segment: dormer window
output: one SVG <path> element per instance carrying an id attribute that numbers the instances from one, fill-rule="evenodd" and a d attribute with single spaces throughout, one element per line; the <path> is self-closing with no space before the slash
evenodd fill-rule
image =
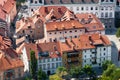
<path id="1" fill-rule="evenodd" d="M 28 26 L 28 29 L 32 28 L 30 27 L 32 26 Z"/>

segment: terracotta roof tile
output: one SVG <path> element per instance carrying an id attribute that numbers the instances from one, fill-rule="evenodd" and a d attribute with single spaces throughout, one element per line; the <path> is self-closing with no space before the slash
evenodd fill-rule
<path id="1" fill-rule="evenodd" d="M 17 59 L 12 59 L 8 56 L 7 56 L 4 54 L 0 53 L 1 57 L 0 58 L 0 71 L 4 71 L 10 69 L 18 68 L 19 67 L 23 67 L 24 66 L 22 61 L 20 59 L 16 58 Z"/>
<path id="2" fill-rule="evenodd" d="M 111 45 L 111 43 L 108 38 L 104 35 L 96 34 L 93 35 L 89 34 L 90 35 L 83 34 L 85 35 L 81 35 L 80 38 L 74 38 L 71 40 L 72 39 L 67 39 L 66 42 L 60 44 L 61 49 L 63 52 L 67 52 L 75 50 L 80 50 L 87 49 L 96 48 L 96 45 L 100 45 L 107 46 Z"/>
<path id="3" fill-rule="evenodd" d="M 62 30 L 68 29 L 81 28 L 85 28 L 78 22 L 80 21 L 74 20 L 69 20 L 71 21 L 66 21 L 56 22 L 52 22 L 46 23 L 46 25 L 47 31 L 51 31 Z"/>
<path id="4" fill-rule="evenodd" d="M 7 0 L 5 4 L 3 6 L 3 10 L 7 13 L 9 13 L 13 8 L 15 4 L 16 6 L 15 0 Z"/>
<path id="5" fill-rule="evenodd" d="M 6 20 L 4 19 L 6 19 L 6 15 L 4 11 L 3 12 L 2 7 L 0 7 L 0 19 Z"/>

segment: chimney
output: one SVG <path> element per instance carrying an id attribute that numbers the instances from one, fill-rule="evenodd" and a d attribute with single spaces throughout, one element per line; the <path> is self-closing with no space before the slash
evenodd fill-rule
<path id="1" fill-rule="evenodd" d="M 62 10 L 60 9 L 62 8 L 58 8 L 58 12 L 61 14 L 63 14 Z"/>

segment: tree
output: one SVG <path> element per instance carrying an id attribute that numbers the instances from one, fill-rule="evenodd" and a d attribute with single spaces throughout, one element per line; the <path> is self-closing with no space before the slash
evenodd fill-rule
<path id="1" fill-rule="evenodd" d="M 112 62 L 107 60 L 103 62 L 102 65 L 103 70 L 105 70 L 109 67 L 108 66 L 112 64 Z"/>
<path id="2" fill-rule="evenodd" d="M 49 78 L 49 80 L 64 80 L 56 74 L 53 75 L 52 74 Z"/>
<path id="3" fill-rule="evenodd" d="M 118 28 L 116 34 L 117 37 L 120 37 L 120 28 Z"/>
<path id="4" fill-rule="evenodd" d="M 34 80 L 36 77 L 37 65 L 37 60 L 35 56 L 35 52 L 33 51 L 31 51 L 30 54 L 30 70 L 31 76 Z"/>
<path id="5" fill-rule="evenodd" d="M 116 80 L 120 79 L 120 68 L 117 68 L 114 64 L 110 64 L 112 65 L 109 65 L 107 69 L 103 72 L 101 79 L 98 80 Z"/>
<path id="6" fill-rule="evenodd" d="M 56 74 L 61 77 L 65 75 L 67 75 L 67 69 L 64 67 L 58 67 L 56 71 Z"/>
<path id="7" fill-rule="evenodd" d="M 75 67 L 74 65 L 72 68 L 71 66 L 70 72 L 69 72 L 72 77 L 78 78 L 81 73 L 82 75 L 83 71 L 82 69 L 81 66 L 77 66 Z"/>
<path id="8" fill-rule="evenodd" d="M 91 65 L 85 65 L 83 68 L 83 70 L 84 74 L 85 74 L 90 77 L 94 75 L 96 75 L 94 71 L 93 70 Z"/>
<path id="9" fill-rule="evenodd" d="M 48 78 L 45 72 L 44 72 L 40 69 L 39 68 L 38 75 L 38 80 L 46 80 Z"/>

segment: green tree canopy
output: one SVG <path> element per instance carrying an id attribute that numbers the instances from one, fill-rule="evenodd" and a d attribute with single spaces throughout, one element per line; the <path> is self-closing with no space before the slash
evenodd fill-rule
<path id="1" fill-rule="evenodd" d="M 34 80 L 37 75 L 36 71 L 37 73 L 37 60 L 35 56 L 35 52 L 33 51 L 31 51 L 30 54 L 30 70 L 31 76 Z"/>
<path id="2" fill-rule="evenodd" d="M 80 76 L 79 75 L 83 73 L 82 67 L 80 66 L 75 66 L 71 67 L 71 68 L 69 72 L 71 76 L 76 78 Z"/>
<path id="3" fill-rule="evenodd" d="M 40 69 L 38 71 L 38 80 L 46 80 L 48 78 L 45 72 Z"/>
<path id="4" fill-rule="evenodd" d="M 64 75 L 67 75 L 67 69 L 64 67 L 58 67 L 56 71 L 56 74 L 61 77 Z"/>
<path id="5" fill-rule="evenodd" d="M 94 75 L 95 75 L 95 73 L 92 69 L 92 66 L 90 65 L 85 65 L 83 68 L 83 72 L 87 75 L 89 76 Z"/>
<path id="6" fill-rule="evenodd" d="M 64 80 L 56 74 L 49 76 L 49 80 Z"/>
<path id="7" fill-rule="evenodd" d="M 107 69 L 103 72 L 101 79 L 98 80 L 119 80 L 120 78 L 120 68 L 117 68 L 114 64 L 110 64 L 112 65 L 109 65 Z"/>
<path id="8" fill-rule="evenodd" d="M 118 28 L 116 34 L 117 37 L 120 37 L 120 28 Z"/>
<path id="9" fill-rule="evenodd" d="M 112 62 L 108 60 L 107 60 L 103 62 L 102 65 L 103 70 L 105 70 L 109 67 L 108 66 L 112 64 Z"/>

